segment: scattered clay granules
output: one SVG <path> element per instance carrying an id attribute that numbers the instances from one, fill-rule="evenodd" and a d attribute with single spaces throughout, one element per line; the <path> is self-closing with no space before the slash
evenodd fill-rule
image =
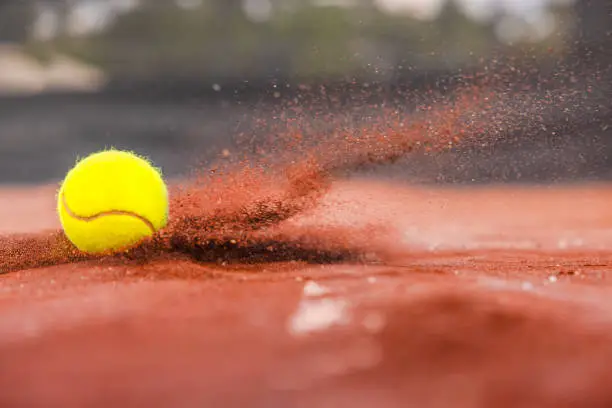
<path id="1" fill-rule="evenodd" d="M 332 181 L 344 173 L 368 166 L 390 164 L 412 153 L 426 152 L 432 154 L 454 148 L 457 144 L 493 141 L 517 129 L 528 130 L 542 125 L 547 110 L 577 108 L 577 93 L 560 90 L 540 94 L 515 86 L 491 86 L 491 78 L 474 80 L 475 84 L 459 86 L 452 94 L 431 99 L 431 104 L 421 103 L 410 113 L 390 108 L 379 108 L 373 120 L 352 124 L 324 117 L 328 129 L 319 133 L 313 130 L 308 119 L 287 120 L 288 126 L 282 131 L 271 136 L 271 148 L 231 160 L 224 160 L 198 173 L 191 181 L 172 190 L 170 222 L 165 229 L 136 248 L 115 257 L 145 260 L 155 257 L 187 254 L 196 260 L 206 262 L 222 261 L 255 262 L 283 259 L 297 259 L 319 262 L 356 259 L 372 239 L 371 231 L 323 228 L 313 229 L 287 228 L 286 221 L 317 206 L 321 198 L 329 191 Z M 90 258 L 78 253 L 61 232 L 23 237 L 5 237 L 0 244 L 0 272 L 77 261 Z M 360 232 L 366 239 L 359 241 Z"/>

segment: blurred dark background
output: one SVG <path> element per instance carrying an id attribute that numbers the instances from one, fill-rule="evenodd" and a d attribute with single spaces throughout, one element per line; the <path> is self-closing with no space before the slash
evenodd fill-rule
<path id="1" fill-rule="evenodd" d="M 559 82 L 574 84 L 575 88 L 558 90 L 575 96 L 584 87 L 596 85 L 592 96 L 576 99 L 572 114 L 562 120 L 551 113 L 535 130 L 513 125 L 496 145 L 480 148 L 468 147 L 440 155 L 414 157 L 380 170 L 375 174 L 423 182 L 547 182 L 577 180 L 609 180 L 612 176 L 612 119 L 610 111 L 612 47 L 612 0 L 119 0 L 2 0 L 0 8 L 0 183 L 46 182 L 60 179 L 78 156 L 107 147 L 134 149 L 151 157 L 170 177 L 187 173 L 192 166 L 233 145 L 233 137 L 252 131 L 253 118 L 274 120 L 288 101 L 300 101 L 297 95 L 320 92 L 338 95 L 337 112 L 359 104 L 373 109 L 390 102 L 410 105 L 410 94 L 425 90 L 450 91 L 452 78 L 477 70 L 491 61 L 508 59 L 533 71 L 532 84 L 534 90 L 544 74 L 564 76 Z M 508 114 L 525 116 L 525 123 L 532 123 L 528 106 L 522 111 Z M 367 108 L 354 110 L 367 115 Z"/>

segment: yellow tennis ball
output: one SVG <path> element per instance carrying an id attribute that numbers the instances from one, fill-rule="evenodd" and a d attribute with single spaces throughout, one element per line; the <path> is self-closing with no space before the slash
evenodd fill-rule
<path id="1" fill-rule="evenodd" d="M 88 253 L 99 253 L 119 251 L 133 247 L 166 225 L 168 216 L 168 197 L 167 188 L 159 170 L 153 167 L 148 161 L 129 152 L 114 150 L 109 150 L 92 154 L 79 162 L 67 174 L 58 193 L 57 207 L 61 223 L 67 237 L 79 250 Z"/>

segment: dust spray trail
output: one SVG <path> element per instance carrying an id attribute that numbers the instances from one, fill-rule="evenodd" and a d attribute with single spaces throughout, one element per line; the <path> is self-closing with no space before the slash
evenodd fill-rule
<path id="1" fill-rule="evenodd" d="M 510 74 L 500 77 L 484 75 L 460 86 L 455 92 L 408 115 L 396 110 L 380 111 L 375 121 L 361 126 L 339 126 L 326 135 L 314 133 L 315 144 L 307 145 L 300 125 L 308 125 L 308 121 L 298 123 L 298 129 L 275 137 L 281 141 L 281 161 L 243 164 L 227 178 L 212 176 L 205 185 L 196 187 L 194 192 L 178 196 L 175 208 L 179 209 L 167 233 L 170 239 L 160 245 L 172 250 L 213 248 L 219 245 L 226 247 L 228 242 L 238 246 L 251 247 L 261 241 L 296 242 L 304 247 L 303 239 L 294 238 L 299 230 L 290 235 L 276 235 L 275 227 L 284 221 L 314 207 L 327 192 L 336 174 L 353 170 L 366 166 L 390 164 L 414 152 L 442 152 L 453 148 L 460 143 L 470 145 L 493 143 L 519 131 L 527 135 L 568 122 L 588 110 L 588 98 L 580 86 L 568 87 L 553 83 L 547 88 L 545 83 L 534 90 L 522 82 L 522 72 L 515 70 Z M 346 238 L 357 232 L 351 231 L 333 236 L 311 231 L 309 237 L 319 236 L 320 240 L 310 239 L 308 245 L 312 249 L 329 247 L 361 250 L 359 243 Z M 189 209 L 187 204 L 195 195 L 199 197 Z M 216 202 L 226 204 L 220 207 L 209 205 Z"/>

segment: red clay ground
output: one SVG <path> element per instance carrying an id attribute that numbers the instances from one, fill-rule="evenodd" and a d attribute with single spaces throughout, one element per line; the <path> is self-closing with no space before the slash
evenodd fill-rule
<path id="1" fill-rule="evenodd" d="M 0 407 L 454 407 L 611 407 L 612 399 L 612 290 L 609 277 L 612 266 L 612 186 L 522 187 L 421 189 L 378 182 L 352 182 L 337 183 L 316 212 L 295 221 L 295 225 L 340 224 L 356 228 L 367 223 L 390 228 L 384 237 L 372 235 L 372 245 L 387 249 L 383 262 L 366 265 L 349 264 L 317 265 L 291 262 L 240 267 L 197 264 L 190 261 L 159 261 L 137 266 L 90 262 L 8 273 L 0 276 Z M 56 228 L 53 188 L 3 190 L 0 195 L 2 233 L 19 233 Z"/>

